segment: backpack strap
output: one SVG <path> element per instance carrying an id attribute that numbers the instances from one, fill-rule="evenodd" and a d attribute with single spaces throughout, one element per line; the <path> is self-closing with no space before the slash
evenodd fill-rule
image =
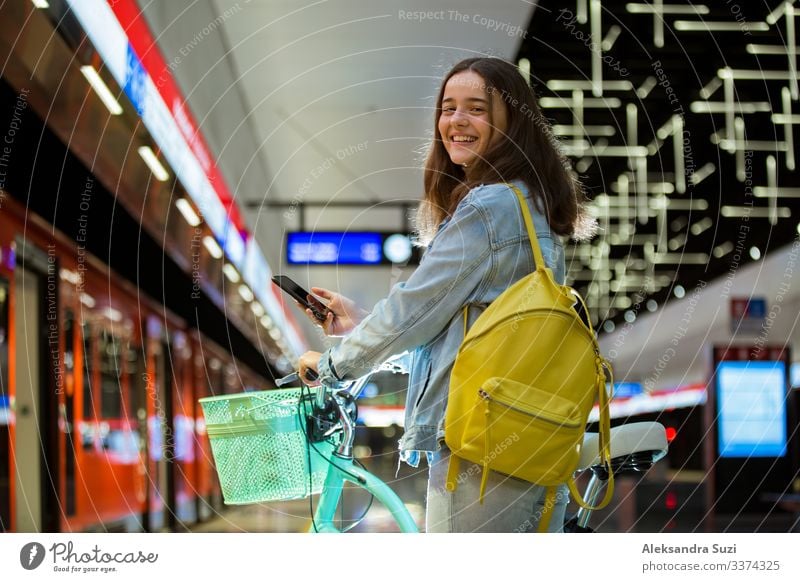
<path id="1" fill-rule="evenodd" d="M 512 184 L 509 183 L 505 184 L 512 189 L 516 195 L 518 200 L 529 237 L 535 262 L 535 266 L 537 270 L 546 268 L 546 266 L 540 247 L 531 214 L 527 203 L 522 193 L 518 187 Z"/>
<path id="2" fill-rule="evenodd" d="M 598 354 L 597 356 L 598 368 L 597 380 L 599 404 L 599 454 L 601 463 L 605 465 L 608 477 L 605 494 L 602 500 L 595 506 L 589 505 L 582 497 L 576 486 L 574 478 L 570 478 L 567 484 L 574 500 L 579 506 L 593 511 L 605 507 L 612 499 L 614 487 L 614 476 L 611 462 L 610 439 L 610 423 L 609 396 L 606 387 L 606 371 L 609 375 L 611 384 L 613 387 L 613 372 L 609 363 Z"/>

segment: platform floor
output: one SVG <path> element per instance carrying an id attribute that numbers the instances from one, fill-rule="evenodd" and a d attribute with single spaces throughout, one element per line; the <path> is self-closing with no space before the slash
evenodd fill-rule
<path id="1" fill-rule="evenodd" d="M 606 533 L 623 532 L 653 533 L 658 532 L 800 532 L 799 514 L 777 508 L 772 512 L 709 516 L 705 508 L 702 474 L 671 474 L 662 467 L 654 468 L 642 478 L 622 477 L 618 479 L 614 499 L 608 508 L 594 514 L 590 525 L 597 531 Z M 305 532 L 311 527 L 311 509 L 308 498 L 294 501 L 226 507 L 204 522 L 190 527 L 190 531 L 201 532 Z M 424 465 L 417 469 L 403 465 L 398 469 L 396 453 L 392 452 L 363 460 L 367 468 L 389 484 L 405 502 L 421 531 L 424 527 L 424 509 L 427 469 Z M 375 501 L 365 516 L 352 530 L 359 532 L 389 532 L 398 531 L 387 510 Z M 345 489 L 343 525 L 348 527 L 362 515 L 370 499 L 369 494 L 357 487 L 351 486 Z M 577 512 L 577 506 L 571 502 L 568 513 Z M 316 507 L 317 496 L 312 496 L 310 501 Z"/>

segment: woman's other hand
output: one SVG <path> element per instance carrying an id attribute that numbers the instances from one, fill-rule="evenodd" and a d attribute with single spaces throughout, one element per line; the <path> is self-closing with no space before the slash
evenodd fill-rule
<path id="1" fill-rule="evenodd" d="M 314 386 L 319 384 L 318 379 L 319 374 L 318 369 L 321 353 L 313 351 L 309 351 L 300 356 L 298 366 L 298 373 L 301 380 L 307 385 Z M 310 371 L 314 374 L 309 377 L 308 371 Z"/>
<path id="2" fill-rule="evenodd" d="M 347 334 L 359 324 L 369 312 L 362 309 L 352 300 L 342 295 L 323 288 L 312 287 L 311 292 L 327 301 L 328 314 L 324 321 L 317 320 L 309 308 L 305 310 L 310 320 L 317 325 L 321 326 L 327 336 L 342 336 Z"/>

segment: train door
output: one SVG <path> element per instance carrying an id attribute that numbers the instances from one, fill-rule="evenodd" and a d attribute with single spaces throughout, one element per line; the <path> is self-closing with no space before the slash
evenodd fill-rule
<path id="1" fill-rule="evenodd" d="M 174 454 L 172 424 L 172 407 L 171 403 L 172 369 L 169 356 L 169 344 L 161 338 L 159 333 L 158 339 L 152 338 L 152 358 L 149 369 L 147 390 L 148 394 L 148 471 L 150 475 L 148 497 L 149 516 L 148 531 L 157 531 L 171 527 L 175 524 L 174 507 L 174 476 L 172 472 L 172 459 Z"/>
<path id="2" fill-rule="evenodd" d="M 163 448 L 161 461 L 159 465 L 159 477 L 164 486 L 166 523 L 164 525 L 169 531 L 174 531 L 177 524 L 175 440 L 174 402 L 176 370 L 174 369 L 173 360 L 174 355 L 168 340 L 162 343 L 162 356 L 161 368 L 163 381 L 159 383 L 163 412 L 160 421 L 163 438 Z"/>
<path id="3" fill-rule="evenodd" d="M 56 373 L 57 360 L 49 359 L 48 338 L 54 339 L 52 347 L 58 354 L 57 287 L 57 272 L 54 259 L 22 240 L 16 247 L 23 250 L 18 254 L 14 277 L 14 349 L 15 377 L 13 410 L 14 414 L 14 510 L 16 531 L 25 532 L 52 531 L 58 529 L 58 514 L 59 466 L 57 454 L 58 435 L 55 429 L 58 400 L 49 388 Z"/>
<path id="4" fill-rule="evenodd" d="M 0 532 L 10 531 L 11 498 L 10 467 L 10 440 L 9 425 L 10 421 L 9 376 L 8 372 L 9 352 L 9 312 L 9 289 L 8 280 L 0 274 Z"/>
<path id="5" fill-rule="evenodd" d="M 137 435 L 136 440 L 139 451 L 139 457 L 134 478 L 134 482 L 136 505 L 141 509 L 141 521 L 140 526 L 145 532 L 150 530 L 148 505 L 148 475 L 147 471 L 148 455 L 147 410 L 147 374 L 145 353 L 140 341 L 137 337 L 127 343 L 126 372 L 128 376 L 129 404 L 127 413 L 130 423 Z"/>

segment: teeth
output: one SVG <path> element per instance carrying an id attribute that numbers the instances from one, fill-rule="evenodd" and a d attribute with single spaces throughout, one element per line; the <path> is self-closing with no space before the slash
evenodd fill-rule
<path id="1" fill-rule="evenodd" d="M 477 138 L 470 136 L 454 136 L 453 135 L 452 140 L 456 142 L 473 142 L 477 140 Z"/>

